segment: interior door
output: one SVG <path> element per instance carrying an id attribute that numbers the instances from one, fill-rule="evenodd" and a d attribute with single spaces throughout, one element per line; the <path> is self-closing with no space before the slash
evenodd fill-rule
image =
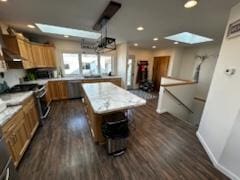
<path id="1" fill-rule="evenodd" d="M 163 56 L 159 57 L 154 57 L 153 74 L 152 80 L 153 80 L 155 90 L 158 91 L 159 91 L 161 82 L 161 77 L 163 76 L 167 76 L 168 72 L 168 68 L 169 64 L 170 56 Z"/>
<path id="2" fill-rule="evenodd" d="M 130 55 L 127 62 L 127 89 L 133 89 L 134 79 L 134 68 L 135 60 L 135 56 Z"/>

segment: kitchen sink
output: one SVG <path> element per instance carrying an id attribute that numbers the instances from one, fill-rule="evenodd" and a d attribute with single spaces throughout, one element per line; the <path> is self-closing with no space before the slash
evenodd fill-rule
<path id="1" fill-rule="evenodd" d="M 99 75 L 86 75 L 88 76 L 84 76 L 84 78 L 101 78 L 103 76 Z"/>

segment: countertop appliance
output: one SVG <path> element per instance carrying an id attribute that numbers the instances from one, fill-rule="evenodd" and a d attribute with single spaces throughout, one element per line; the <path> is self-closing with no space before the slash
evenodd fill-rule
<path id="1" fill-rule="evenodd" d="M 0 132 L 0 180 L 18 180 L 18 176 L 14 166 L 12 162 L 11 157 L 8 152 L 6 146 L 6 145 L 3 138 L 1 131 Z"/>
<path id="2" fill-rule="evenodd" d="M 47 89 L 45 85 L 31 84 L 19 84 L 14 86 L 8 91 L 11 93 L 24 92 L 29 91 L 33 91 L 36 99 L 37 101 L 38 108 L 39 112 L 39 115 L 41 120 L 45 119 L 48 115 L 50 111 L 50 106 L 47 102 L 46 97 Z M 41 122 L 42 124 L 42 121 Z"/>

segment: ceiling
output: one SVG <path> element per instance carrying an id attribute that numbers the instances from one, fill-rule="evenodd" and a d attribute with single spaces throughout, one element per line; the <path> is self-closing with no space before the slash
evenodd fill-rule
<path id="1" fill-rule="evenodd" d="M 186 9 L 183 7 L 185 0 L 116 0 L 122 3 L 122 7 L 110 21 L 108 25 L 109 31 L 109 35 L 117 38 L 117 42 L 128 42 L 131 44 L 138 43 L 139 47 L 150 48 L 154 45 L 157 45 L 157 48 L 163 48 L 175 46 L 171 41 L 162 39 L 167 36 L 186 31 L 213 38 L 217 42 L 221 42 L 224 32 L 230 10 L 230 8 L 239 2 L 239 0 L 199 0 L 199 5 L 191 9 Z M 111 0 L 40 0 L 9 0 L 6 3 L 0 2 L 0 21 L 4 22 L 12 26 L 21 31 L 42 34 L 39 29 L 29 29 L 26 24 L 41 23 L 62 26 L 85 30 L 91 30 L 98 18 L 109 2 Z M 136 31 L 136 27 L 142 26 L 146 29 L 141 32 Z M 158 37 L 159 41 L 153 43 L 153 37 Z M 64 38 L 60 36 L 48 35 L 53 37 Z M 77 38 L 71 38 L 69 39 L 80 40 Z"/>

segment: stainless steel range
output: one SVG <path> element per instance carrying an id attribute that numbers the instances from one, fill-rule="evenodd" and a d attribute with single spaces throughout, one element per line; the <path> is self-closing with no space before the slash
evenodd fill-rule
<path id="1" fill-rule="evenodd" d="M 13 164 L 10 156 L 6 148 L 6 145 L 3 138 L 1 131 L 0 132 L 0 180 L 17 180 L 18 178 L 18 177 L 17 173 Z"/>

